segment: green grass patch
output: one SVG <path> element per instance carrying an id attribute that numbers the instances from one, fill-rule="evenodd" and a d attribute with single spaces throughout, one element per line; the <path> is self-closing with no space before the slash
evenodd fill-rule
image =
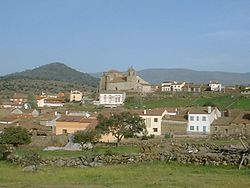
<path id="1" fill-rule="evenodd" d="M 240 109 L 250 110 L 250 97 L 242 97 L 232 105 L 231 108 L 235 108 Z"/>
<path id="2" fill-rule="evenodd" d="M 205 187 L 209 188 L 220 187 L 250 187 L 250 168 L 243 168 L 239 171 L 236 167 L 220 167 L 206 166 L 186 165 L 182 165 L 174 163 L 155 162 L 131 165 L 117 165 L 104 167 L 86 168 L 83 169 L 79 168 L 70 168 L 42 167 L 38 172 L 32 173 L 22 172 L 22 168 L 2 161 L 0 161 L 0 170 L 1 174 L 0 179 L 0 187 L 32 187 L 45 188 L 56 187 L 94 187 L 92 188 L 113 187 L 117 188 L 122 187 L 152 187 L 156 188 L 161 187 Z"/>
<path id="3" fill-rule="evenodd" d="M 152 94 L 148 96 L 131 96 L 126 99 L 125 107 L 130 108 L 148 108 L 171 107 L 176 107 L 199 106 L 208 106 L 208 105 L 220 107 L 218 108 L 222 110 L 229 108 L 233 108 L 249 110 L 250 108 L 250 98 L 246 96 L 241 96 L 240 94 L 236 95 L 232 95 L 221 93 L 167 93 L 161 92 L 163 93 L 158 93 Z"/>

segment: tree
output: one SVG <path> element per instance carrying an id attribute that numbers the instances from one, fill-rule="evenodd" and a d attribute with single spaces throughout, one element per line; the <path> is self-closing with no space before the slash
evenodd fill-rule
<path id="1" fill-rule="evenodd" d="M 89 143 L 97 142 L 99 140 L 100 136 L 100 135 L 97 131 L 90 129 L 88 130 L 83 130 L 83 131 L 81 130 L 74 133 L 74 135 L 73 142 L 75 143 L 79 143 L 81 145 L 82 149 L 82 152 L 84 148 L 84 144 L 88 143 L 91 142 Z"/>
<path id="2" fill-rule="evenodd" d="M 26 129 L 22 127 L 18 126 L 19 127 L 11 127 L 4 129 L 1 135 L 0 133 L 0 143 L 3 144 L 11 144 L 15 147 L 18 147 L 18 145 L 29 144 L 31 141 L 31 137 Z"/>
<path id="3" fill-rule="evenodd" d="M 132 114 L 128 112 L 123 112 L 119 114 L 114 114 L 108 118 L 107 118 L 100 114 L 98 117 L 99 122 L 96 128 L 98 130 L 100 130 L 104 133 L 111 133 L 117 140 L 116 146 L 117 145 L 118 146 L 121 140 L 125 137 L 131 137 L 137 134 L 143 133 L 146 129 L 145 123 L 143 119 L 137 115 L 136 114 Z"/>
<path id="4" fill-rule="evenodd" d="M 29 93 L 31 94 L 28 95 L 27 101 L 31 106 L 32 109 L 36 109 L 38 106 L 37 107 L 37 102 L 36 102 L 34 94 Z"/>

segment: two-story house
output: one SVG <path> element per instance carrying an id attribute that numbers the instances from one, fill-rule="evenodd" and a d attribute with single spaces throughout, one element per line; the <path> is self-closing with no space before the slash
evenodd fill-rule
<path id="1" fill-rule="evenodd" d="M 210 133 L 211 123 L 212 125 L 213 121 L 221 117 L 221 113 L 218 109 L 217 107 L 213 107 L 207 106 L 209 107 L 204 107 L 194 108 L 190 109 L 187 113 L 188 113 L 188 120 L 187 133 L 193 133 L 208 134 Z"/>
<path id="2" fill-rule="evenodd" d="M 168 114 L 167 110 L 163 109 L 150 109 L 146 110 L 147 109 L 143 110 L 134 110 L 130 112 L 133 113 L 138 114 L 141 118 L 145 120 L 146 128 L 148 135 L 161 135 L 162 132 L 161 129 L 162 118 L 166 115 Z"/>

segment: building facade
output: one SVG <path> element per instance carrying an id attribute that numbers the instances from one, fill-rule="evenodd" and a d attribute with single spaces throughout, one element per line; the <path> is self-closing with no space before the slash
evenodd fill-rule
<path id="1" fill-rule="evenodd" d="M 210 134 L 210 131 L 211 125 L 213 122 L 215 120 L 221 117 L 221 112 L 215 107 L 202 107 L 198 108 L 190 109 L 188 112 L 188 120 L 187 133 L 193 133 L 206 134 Z"/>
<path id="2" fill-rule="evenodd" d="M 78 102 L 82 101 L 83 94 L 81 93 L 83 92 L 77 91 L 71 91 L 70 94 L 70 102 Z"/>
<path id="3" fill-rule="evenodd" d="M 185 86 L 185 82 L 181 82 L 179 83 L 175 81 L 171 82 L 163 82 L 161 86 L 162 87 L 162 91 L 170 91 L 181 92 L 183 87 Z"/>
<path id="4" fill-rule="evenodd" d="M 210 90 L 214 92 L 221 92 L 222 90 L 222 84 L 221 84 L 217 81 L 210 81 L 208 85 Z"/>
<path id="5" fill-rule="evenodd" d="M 124 104 L 124 102 L 126 98 L 126 94 L 125 92 L 117 91 L 101 91 L 99 95 L 99 99 L 100 105 L 103 105 L 107 107 L 116 107 Z"/>
<path id="6" fill-rule="evenodd" d="M 99 91 L 120 91 L 139 92 L 151 92 L 151 85 L 147 82 L 138 76 L 136 71 L 132 68 L 129 68 L 126 75 L 120 72 L 115 70 L 111 70 L 107 72 L 103 73 L 103 74 L 100 81 Z"/>

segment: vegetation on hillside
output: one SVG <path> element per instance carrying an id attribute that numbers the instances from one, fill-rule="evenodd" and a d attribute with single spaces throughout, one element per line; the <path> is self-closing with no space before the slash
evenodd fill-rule
<path id="1" fill-rule="evenodd" d="M 15 79 L 7 79 L 1 80 L 0 78 L 0 87 L 1 93 L 16 92 L 28 93 L 31 92 L 37 94 L 41 94 L 42 92 L 56 94 L 56 93 L 68 91 L 73 90 L 78 90 L 83 91 L 90 90 L 95 91 L 96 89 L 92 87 L 80 83 L 66 82 L 62 81 L 46 80 L 40 80 L 25 78 L 19 78 Z"/>
<path id="2" fill-rule="evenodd" d="M 97 88 L 99 81 L 99 79 L 91 76 L 91 75 L 77 71 L 61 63 L 50 63 L 52 64 L 45 65 L 34 69 L 16 73 L 8 75 L 1 77 L 0 82 L 0 90 L 8 91 L 25 92 L 29 91 L 38 92 L 50 92 L 55 93 L 68 90 L 81 88 L 80 91 L 84 88 Z"/>

